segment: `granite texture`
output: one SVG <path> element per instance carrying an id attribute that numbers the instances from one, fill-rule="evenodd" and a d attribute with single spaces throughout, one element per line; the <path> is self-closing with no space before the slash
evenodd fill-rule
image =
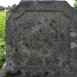
<path id="1" fill-rule="evenodd" d="M 7 13 L 7 17 L 6 36 L 6 52 L 7 54 L 6 65 L 4 69 L 6 69 L 5 76 L 8 77 L 77 77 L 77 10 L 73 8 L 65 1 L 31 1 L 27 2 L 25 1 L 21 1 L 19 5 L 13 10 L 12 11 Z"/>

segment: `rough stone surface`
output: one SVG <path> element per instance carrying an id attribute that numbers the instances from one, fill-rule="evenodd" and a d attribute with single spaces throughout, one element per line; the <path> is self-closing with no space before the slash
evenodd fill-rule
<path id="1" fill-rule="evenodd" d="M 30 2 L 21 1 L 19 5 L 13 10 L 12 11 L 7 13 L 7 20 L 6 33 L 7 31 L 6 38 L 6 45 L 7 43 L 6 50 L 7 56 L 6 65 L 7 66 L 3 68 L 6 70 L 5 76 L 8 77 L 77 77 L 77 36 L 76 38 L 77 30 L 77 11 L 73 8 L 65 1 L 28 1 Z"/>
<path id="2" fill-rule="evenodd" d="M 20 0 L 23 1 L 66 1 L 64 0 Z"/>

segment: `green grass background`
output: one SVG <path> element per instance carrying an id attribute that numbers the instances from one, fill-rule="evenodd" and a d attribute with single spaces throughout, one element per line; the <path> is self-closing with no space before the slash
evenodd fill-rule
<path id="1" fill-rule="evenodd" d="M 6 13 L 7 11 L 5 9 L 4 11 L 0 11 L 0 69 L 2 67 L 6 60 L 6 56 L 5 47 L 6 49 L 5 40 L 5 36 L 6 32 L 5 34 L 6 21 Z"/>

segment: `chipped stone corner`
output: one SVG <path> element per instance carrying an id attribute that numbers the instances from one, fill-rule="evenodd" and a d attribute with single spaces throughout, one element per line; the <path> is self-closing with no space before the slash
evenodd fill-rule
<path id="1" fill-rule="evenodd" d="M 0 72 L 0 77 L 7 77 L 7 73 L 13 71 L 14 72 L 15 71 L 13 67 L 9 65 L 7 65 L 6 61 L 5 63 L 1 69 Z"/>
<path id="2" fill-rule="evenodd" d="M 5 63 L 0 71 L 0 77 L 6 77 L 6 72 L 7 72 L 5 68 L 6 68 L 6 64 Z"/>
<path id="3" fill-rule="evenodd" d="M 6 14 L 6 20 L 8 20 L 9 19 L 11 15 L 11 11 L 8 11 Z"/>
<path id="4" fill-rule="evenodd" d="M 6 75 L 5 71 L 1 70 L 0 71 L 0 77 L 6 77 Z"/>
<path id="5" fill-rule="evenodd" d="M 7 68 L 7 63 L 5 61 L 5 63 L 2 67 L 0 71 L 0 77 L 8 77 L 6 75 L 8 67 Z"/>

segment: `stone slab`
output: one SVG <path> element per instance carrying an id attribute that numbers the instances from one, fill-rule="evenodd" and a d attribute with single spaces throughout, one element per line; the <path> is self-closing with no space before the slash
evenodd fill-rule
<path id="1" fill-rule="evenodd" d="M 27 2 L 22 0 L 18 6 L 13 10 L 12 11 L 7 13 L 6 38 L 6 51 L 7 55 L 6 64 L 6 77 L 77 77 L 77 50 L 77 28 L 77 10 L 73 8 L 65 1 L 27 1 Z"/>

